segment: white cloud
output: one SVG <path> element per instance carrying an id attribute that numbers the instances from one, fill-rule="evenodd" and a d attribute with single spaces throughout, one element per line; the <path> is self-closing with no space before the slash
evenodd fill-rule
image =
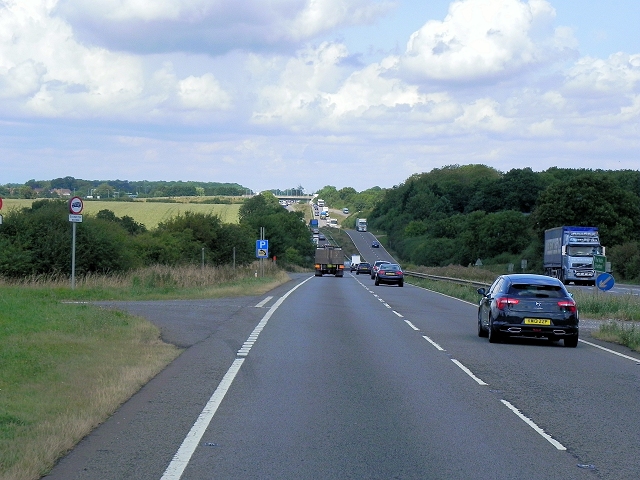
<path id="1" fill-rule="evenodd" d="M 178 95 L 183 105 L 188 108 L 193 109 L 207 110 L 212 109 L 226 109 L 230 107 L 231 101 L 229 94 L 222 89 L 213 74 L 208 73 L 199 77 L 190 76 L 177 84 L 178 91 Z"/>
<path id="2" fill-rule="evenodd" d="M 576 46 L 567 28 L 553 30 L 555 11 L 546 0 L 530 0 L 526 2 L 518 0 L 460 0 L 452 3 L 444 21 L 429 21 L 409 39 L 406 51 L 399 59 L 399 65 L 408 77 L 419 80 L 462 81 L 502 77 L 532 66 L 540 65 L 557 58 Z"/>
<path id="3" fill-rule="evenodd" d="M 235 49 L 251 49 L 262 50 L 289 47 L 341 26 L 369 24 L 389 11 L 393 6 L 392 0 L 254 0 L 232 1 L 226 0 L 60 0 L 56 12 L 68 19 L 81 36 L 94 43 L 133 52 L 168 52 L 177 50 L 218 54 Z"/>
<path id="4" fill-rule="evenodd" d="M 181 81 L 166 63 L 157 71 L 148 73 L 141 57 L 109 51 L 105 48 L 86 46 L 78 42 L 70 25 L 53 14 L 55 2 L 43 0 L 12 0 L 0 7 L 0 50 L 0 98 L 12 100 L 0 106 L 0 110 L 10 110 L 12 115 L 81 118 L 106 117 L 135 118 L 158 118 L 181 110 L 217 110 L 230 108 L 231 96 L 224 90 L 211 72 L 200 75 L 187 75 Z"/>
<path id="5" fill-rule="evenodd" d="M 608 59 L 601 59 L 586 57 L 579 59 L 567 73 L 566 89 L 586 93 L 615 94 L 637 91 L 640 84 L 640 54 L 631 55 L 622 53 L 612 54 Z"/>

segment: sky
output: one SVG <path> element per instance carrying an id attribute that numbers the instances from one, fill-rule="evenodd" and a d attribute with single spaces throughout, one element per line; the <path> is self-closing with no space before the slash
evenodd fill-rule
<path id="1" fill-rule="evenodd" d="M 1 0 L 0 5 L 0 185 L 70 176 L 90 180 L 144 180 L 234 182 L 256 191 L 302 187 L 309 193 L 328 185 L 364 190 L 376 186 L 389 188 L 416 174 L 451 165 L 484 164 L 503 172 L 527 166 L 538 172 L 553 167 L 615 170 L 640 168 L 640 2 L 634 0 L 201 0 Z"/>

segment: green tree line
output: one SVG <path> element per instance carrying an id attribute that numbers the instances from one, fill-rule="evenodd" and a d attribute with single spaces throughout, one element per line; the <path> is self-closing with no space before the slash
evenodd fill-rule
<path id="1" fill-rule="evenodd" d="M 273 194 L 265 193 L 250 198 L 240 207 L 240 224 L 225 224 L 215 215 L 189 212 L 173 217 L 151 231 L 128 216 L 118 217 L 110 210 L 102 210 L 95 215 L 85 215 L 76 230 L 76 274 L 81 275 L 92 273 L 107 274 L 121 272 L 152 264 L 175 265 L 201 263 L 203 248 L 207 264 L 216 265 L 231 264 L 235 257 L 236 264 L 248 264 L 255 260 L 255 242 L 259 237 L 260 227 L 264 227 L 270 244 L 270 257 L 276 256 L 280 264 L 311 265 L 314 248 L 301 212 L 290 212 L 282 208 Z M 0 275 L 11 278 L 45 275 L 69 275 L 71 267 L 71 225 L 68 219 L 68 203 L 62 200 L 36 200 L 31 207 L 9 211 L 0 227 Z"/>
<path id="2" fill-rule="evenodd" d="M 147 198 L 181 196 L 240 196 L 253 193 L 250 189 L 235 183 L 202 182 L 190 181 L 138 181 L 116 180 L 83 180 L 68 176 L 51 180 L 29 180 L 22 185 L 16 184 L 8 184 L 0 187 L 0 196 L 8 198 L 26 198 L 30 199 L 43 198 L 55 198 L 60 196 L 57 190 L 69 190 L 73 194 L 83 197 L 98 196 L 102 199 L 117 198 L 127 198 L 131 195 Z"/>
<path id="3" fill-rule="evenodd" d="M 607 257 L 612 263 L 614 272 L 620 279 L 640 280 L 640 172 L 628 170 L 616 171 L 552 168 L 542 172 L 534 172 L 529 168 L 513 169 L 505 173 L 483 165 L 454 165 L 414 175 L 401 184 L 383 192 L 368 215 L 369 227 L 387 233 L 390 246 L 404 261 L 426 266 L 469 265 L 481 259 L 484 264 L 519 263 L 521 259 L 527 259 L 530 271 L 542 271 L 544 230 L 562 225 L 599 226 L 602 242 L 607 248 Z"/>

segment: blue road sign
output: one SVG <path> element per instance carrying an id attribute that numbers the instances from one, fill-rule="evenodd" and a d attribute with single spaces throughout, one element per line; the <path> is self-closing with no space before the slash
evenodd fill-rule
<path id="1" fill-rule="evenodd" d="M 268 240 L 257 240 L 256 243 L 256 258 L 268 258 Z"/>
<path id="2" fill-rule="evenodd" d="M 603 273 L 597 276 L 596 282 L 596 286 L 600 289 L 604 291 L 610 290 L 614 286 L 615 282 L 614 278 L 611 274 L 607 273 Z"/>

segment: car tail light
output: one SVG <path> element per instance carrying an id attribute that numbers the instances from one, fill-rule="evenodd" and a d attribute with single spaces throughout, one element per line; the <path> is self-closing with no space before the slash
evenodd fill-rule
<path id="1" fill-rule="evenodd" d="M 577 311 L 577 307 L 575 301 L 571 300 L 560 300 L 562 301 L 558 301 L 558 306 L 561 308 L 573 313 Z"/>
<path id="2" fill-rule="evenodd" d="M 502 297 L 498 299 L 497 300 L 497 309 L 502 310 L 509 305 L 515 305 L 519 303 L 519 300 L 514 298 L 506 297 Z"/>

